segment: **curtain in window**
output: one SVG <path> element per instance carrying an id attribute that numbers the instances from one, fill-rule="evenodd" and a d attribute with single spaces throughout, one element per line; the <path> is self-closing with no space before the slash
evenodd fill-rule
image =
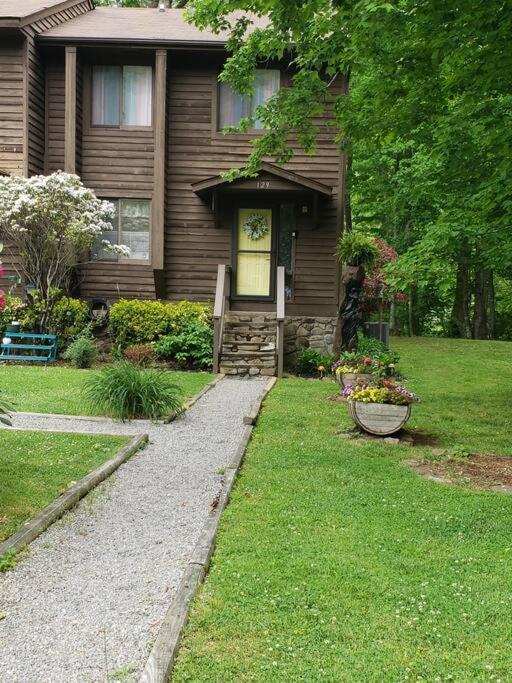
<path id="1" fill-rule="evenodd" d="M 247 118 L 250 114 L 250 101 L 248 97 L 242 96 L 235 92 L 228 83 L 220 82 L 219 97 L 220 102 L 219 111 L 219 128 L 221 129 L 230 125 L 237 125 L 242 118 Z"/>
<path id="2" fill-rule="evenodd" d="M 125 66 L 123 69 L 123 98 L 124 124 L 134 126 L 150 126 L 152 122 L 152 66 Z"/>
<path id="3" fill-rule="evenodd" d="M 120 123 L 120 101 L 121 79 L 121 67 L 117 66 L 94 66 L 92 76 L 92 124 L 102 126 L 118 126 Z"/>
<path id="4" fill-rule="evenodd" d="M 124 199 L 120 201 L 121 217 L 120 243 L 130 248 L 130 259 L 143 260 L 149 260 L 150 250 L 150 204 L 148 200 Z"/>
<path id="5" fill-rule="evenodd" d="M 279 70 L 269 70 L 258 69 L 255 71 L 254 92 L 252 100 L 252 113 L 254 113 L 257 106 L 264 104 L 279 89 L 280 83 L 280 74 Z M 260 120 L 256 120 L 254 126 L 259 129 L 263 128 L 263 124 Z"/>

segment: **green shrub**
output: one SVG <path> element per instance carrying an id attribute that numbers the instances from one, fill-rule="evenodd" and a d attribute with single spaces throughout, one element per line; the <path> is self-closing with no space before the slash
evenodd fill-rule
<path id="1" fill-rule="evenodd" d="M 54 289 L 51 294 L 52 302 L 50 316 L 47 324 L 43 324 L 43 316 L 46 306 L 45 302 L 40 298 L 36 290 L 32 295 L 32 301 L 26 304 L 20 313 L 20 321 L 23 331 L 39 330 L 44 333 L 55 334 L 58 339 L 58 345 L 60 349 L 66 348 L 72 340 L 82 334 L 89 324 L 89 308 L 87 302 L 75 298 L 64 296 L 60 290 Z"/>
<path id="2" fill-rule="evenodd" d="M 175 334 L 180 332 L 184 326 L 191 322 L 199 322 L 209 327 L 213 327 L 213 314 L 212 307 L 208 304 L 186 301 L 182 301 L 175 304 L 171 304 L 172 332 Z"/>
<path id="3" fill-rule="evenodd" d="M 123 420 L 139 418 L 146 418 L 154 420 L 165 417 L 181 411 L 183 406 L 180 387 L 172 382 L 172 374 L 164 370 L 146 369 L 124 360 L 86 377 L 84 389 L 85 397 L 95 409 L 99 409 L 104 415 Z"/>
<path id="4" fill-rule="evenodd" d="M 213 331 L 211 327 L 204 323 L 192 318 L 182 324 L 179 333 L 162 337 L 155 345 L 155 352 L 158 358 L 169 360 L 174 360 L 196 367 L 202 368 L 211 367 L 213 360 Z"/>
<path id="5" fill-rule="evenodd" d="M 94 364 L 98 357 L 98 350 L 96 342 L 88 330 L 86 332 L 74 340 L 68 347 L 63 355 L 64 360 L 71 362 L 76 367 L 81 369 L 90 368 Z"/>
<path id="6" fill-rule="evenodd" d="M 147 367 L 154 363 L 156 356 L 154 349 L 150 344 L 135 344 L 137 345 L 130 346 L 125 349 L 122 354 L 125 359 L 132 363 L 143 367 Z"/>
<path id="7" fill-rule="evenodd" d="M 124 349 L 128 346 L 149 343 L 172 331 L 171 306 L 159 301 L 148 301 L 122 299 L 111 307 L 109 329 L 117 345 Z"/>
<path id="8" fill-rule="evenodd" d="M 147 301 L 122 299 L 111 307 L 110 314 L 110 332 L 114 338 L 115 344 L 122 349 L 133 345 L 150 343 L 164 336 L 181 334 L 189 323 L 198 322 L 207 327 L 212 327 L 212 308 L 207 304 L 184 301 L 175 304 L 158 301 Z"/>
<path id="9" fill-rule="evenodd" d="M 0 312 L 0 334 L 3 334 L 7 325 L 13 321 L 18 320 L 22 317 L 25 306 L 22 300 L 18 297 L 6 294 L 8 295 L 4 295 L 5 302 L 5 306 Z"/>
<path id="10" fill-rule="evenodd" d="M 318 375 L 319 373 L 318 368 L 322 366 L 325 368 L 325 372 L 330 372 L 333 361 L 332 356 L 322 354 L 322 353 L 315 349 L 307 348 L 298 357 L 296 363 L 296 368 L 298 373 L 304 375 Z"/>
<path id="11" fill-rule="evenodd" d="M 399 354 L 397 352 L 388 350 L 384 343 L 379 339 L 372 337 L 366 337 L 361 334 L 358 338 L 357 349 L 358 355 L 371 357 L 377 360 L 381 360 L 387 363 L 398 363 L 400 358 Z"/>

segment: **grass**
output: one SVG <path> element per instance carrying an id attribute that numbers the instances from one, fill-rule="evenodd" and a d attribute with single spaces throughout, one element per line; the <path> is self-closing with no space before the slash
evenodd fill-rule
<path id="1" fill-rule="evenodd" d="M 128 439 L 124 437 L 2 430 L 0 434 L 0 541 L 5 540 L 27 521 L 66 490 L 71 482 L 77 481 L 111 457 L 120 446 L 126 443 Z"/>
<path id="2" fill-rule="evenodd" d="M 89 370 L 81 370 L 59 366 L 41 367 L 14 365 L 0 366 L 0 387 L 14 404 L 16 411 L 24 411 L 76 415 L 101 415 L 86 400 L 82 393 L 85 378 L 93 371 Z M 189 398 L 199 391 L 206 384 L 213 379 L 213 375 L 205 372 L 190 372 L 172 371 L 173 380 L 182 387 L 185 398 Z"/>
<path id="3" fill-rule="evenodd" d="M 335 389 L 331 383 L 291 379 L 281 381 L 267 398 L 230 503 L 224 513 L 209 578 L 196 597 L 177 663 L 173 681 L 354 681 L 358 682 L 441 681 L 509 681 L 512 668 L 512 631 L 509 624 L 512 605 L 512 545 L 510 531 L 512 497 L 433 483 L 423 479 L 402 464 L 404 459 L 421 456 L 431 450 L 341 439 L 336 432 L 350 425 L 344 405 L 325 400 Z M 402 354 L 404 369 L 424 403 L 414 407 L 412 422 L 415 430 L 437 435 L 442 446 L 461 445 L 482 452 L 511 453 L 509 407 L 512 396 L 512 344 L 420 339 L 398 341 L 395 345 Z"/>

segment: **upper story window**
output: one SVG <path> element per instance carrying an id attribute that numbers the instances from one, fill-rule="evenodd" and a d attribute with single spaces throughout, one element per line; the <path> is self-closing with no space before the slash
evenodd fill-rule
<path id="1" fill-rule="evenodd" d="M 116 209 L 111 231 L 105 232 L 99 237 L 93 250 L 93 257 L 99 260 L 116 261 L 120 260 L 145 261 L 149 261 L 150 257 L 150 201 L 143 199 L 110 199 Z M 130 249 L 130 256 L 120 258 L 104 247 L 103 241 L 107 241 L 111 244 L 120 244 L 126 246 Z"/>
<path id="2" fill-rule="evenodd" d="M 258 69 L 255 71 L 254 90 L 252 97 L 244 96 L 237 94 L 227 82 L 220 82 L 219 93 L 219 129 L 229 126 L 238 125 L 241 119 L 254 115 L 257 106 L 263 104 L 274 94 L 279 90 L 280 84 L 280 71 L 269 69 Z M 263 123 L 259 120 L 255 120 L 254 125 L 255 129 L 263 129 Z"/>
<path id="3" fill-rule="evenodd" d="M 92 70 L 92 126 L 152 126 L 152 66 L 139 66 L 95 65 Z"/>

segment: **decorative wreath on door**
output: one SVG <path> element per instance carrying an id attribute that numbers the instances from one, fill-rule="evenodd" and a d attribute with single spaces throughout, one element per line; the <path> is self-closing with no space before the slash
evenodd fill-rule
<path id="1" fill-rule="evenodd" d="M 269 227 L 266 218 L 261 214 L 254 213 L 249 216 L 243 225 L 243 229 L 245 233 L 250 239 L 255 241 L 261 238 L 269 232 Z"/>

